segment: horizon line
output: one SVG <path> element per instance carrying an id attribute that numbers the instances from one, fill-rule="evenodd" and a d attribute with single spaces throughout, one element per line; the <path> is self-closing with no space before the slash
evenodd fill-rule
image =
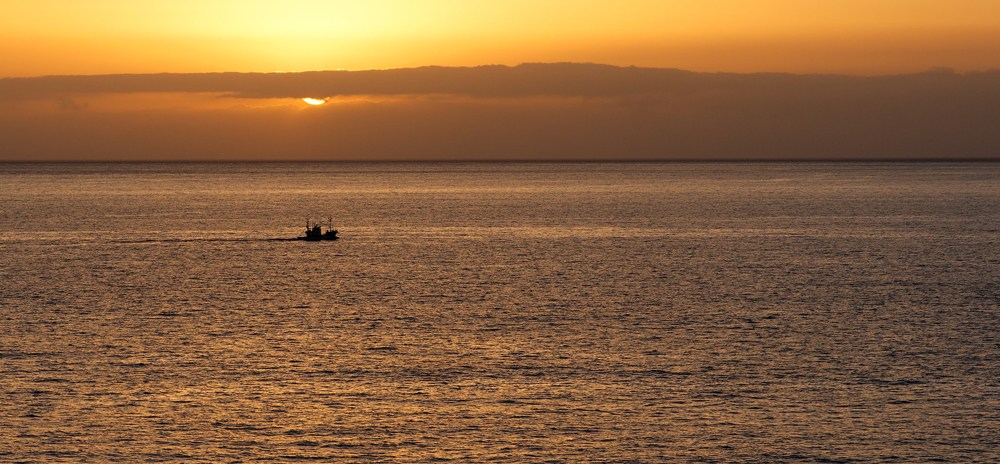
<path id="1" fill-rule="evenodd" d="M 0 165 L 59 164 L 144 164 L 148 165 L 155 164 L 780 164 L 784 163 L 833 164 L 937 164 L 1000 163 L 999 156 L 978 158 L 974 157 L 950 158 L 944 157 L 922 158 L 742 158 L 722 158 L 706 159 L 688 158 L 666 159 L 498 159 L 437 159 L 385 160 L 281 159 L 225 160 L 215 159 L 193 160 L 162 160 L 144 159 L 122 160 L 38 160 L 34 161 L 14 160 L 0 160 Z"/>

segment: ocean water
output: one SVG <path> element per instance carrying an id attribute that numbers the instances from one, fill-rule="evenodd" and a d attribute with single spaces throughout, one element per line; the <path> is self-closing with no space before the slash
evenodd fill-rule
<path id="1" fill-rule="evenodd" d="M 1000 462 L 1000 164 L 957 163 L 465 164 L 0 164 L 0 462 L 831 462 Z M 332 219 L 342 238 L 334 243 L 278 240 L 302 235 L 306 219 Z"/>

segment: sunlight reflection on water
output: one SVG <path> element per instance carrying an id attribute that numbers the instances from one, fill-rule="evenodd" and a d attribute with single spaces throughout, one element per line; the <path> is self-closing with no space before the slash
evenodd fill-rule
<path id="1" fill-rule="evenodd" d="M 0 386 L 0 461 L 393 461 L 524 462 L 528 461 L 837 462 L 996 461 L 1000 412 L 1000 348 L 996 275 L 1000 275 L 1000 166 L 989 164 L 400 164 L 214 165 L 0 165 L 0 273 Z M 343 240 L 313 243 L 270 240 L 299 236 L 305 219 L 334 215 Z M 307 196 L 300 186 L 318 186 Z"/>

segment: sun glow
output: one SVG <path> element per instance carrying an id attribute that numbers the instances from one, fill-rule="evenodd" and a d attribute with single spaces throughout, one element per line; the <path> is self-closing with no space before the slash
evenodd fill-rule
<path id="1" fill-rule="evenodd" d="M 301 99 L 306 103 L 310 105 L 321 105 L 325 103 L 329 100 L 329 97 L 323 99 L 319 99 L 306 97 Z"/>
<path id="2" fill-rule="evenodd" d="M 614 2 L 555 0 L 545 2 L 518 0 L 471 2 L 459 0 L 404 1 L 290 0 L 281 3 L 267 0 L 174 0 L 170 2 L 138 2 L 131 0 L 0 0 L 0 78 L 82 74 L 309 71 L 332 69 L 380 69 L 427 66 L 516 65 L 525 62 L 590 62 L 626 66 L 668 67 L 707 72 L 889 73 L 918 72 L 940 65 L 965 71 L 996 68 L 1000 45 L 1000 0 L 965 0 L 950 3 L 937 0 L 844 0 L 836 2 L 803 2 L 799 0 L 629 0 Z"/>

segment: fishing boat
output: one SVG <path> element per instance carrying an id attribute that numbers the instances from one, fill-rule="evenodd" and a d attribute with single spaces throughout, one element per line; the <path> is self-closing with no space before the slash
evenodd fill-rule
<path id="1" fill-rule="evenodd" d="M 315 241 L 332 240 L 336 240 L 340 237 L 337 236 L 338 231 L 332 228 L 332 218 L 330 218 L 328 230 L 324 232 L 321 225 L 318 223 L 312 223 L 307 218 L 306 223 L 305 237 L 297 237 L 297 240 Z"/>

